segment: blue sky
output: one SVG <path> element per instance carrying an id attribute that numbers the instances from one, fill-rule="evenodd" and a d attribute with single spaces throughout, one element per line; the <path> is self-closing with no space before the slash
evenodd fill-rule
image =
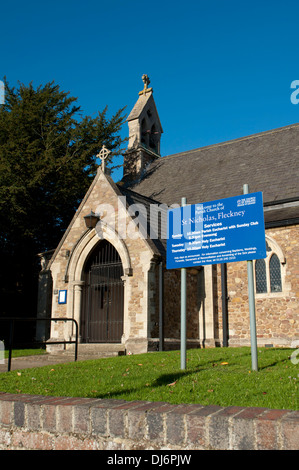
<path id="1" fill-rule="evenodd" d="M 53 0 L 44 2 L 33 0 L 24 1 L 2 2 L 0 13 L 0 36 L 1 42 L 0 79 L 6 76 L 10 85 L 16 85 L 18 81 L 28 84 L 31 80 L 37 86 L 54 80 L 64 90 L 77 97 L 84 114 L 94 115 L 108 104 L 108 114 L 112 115 L 124 105 L 128 114 L 138 98 L 138 93 L 143 87 L 141 76 L 145 73 L 149 75 L 163 129 L 161 151 L 163 156 L 248 135 L 299 122 L 299 106 L 291 103 L 291 83 L 299 78 L 299 5 L 297 1 L 253 0 L 249 1 L 155 0 L 149 2 L 112 0 L 106 1 Z M 127 136 L 126 124 L 121 135 Z"/>

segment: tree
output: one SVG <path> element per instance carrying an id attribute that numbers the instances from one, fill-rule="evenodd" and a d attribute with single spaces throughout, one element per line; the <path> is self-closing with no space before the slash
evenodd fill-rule
<path id="1" fill-rule="evenodd" d="M 5 78 L 5 103 L 0 106 L 0 253 L 2 261 L 0 271 L 1 292 L 0 313 L 6 315 L 10 314 L 19 315 L 25 311 L 32 317 L 36 310 L 37 265 L 38 261 L 37 254 L 56 247 L 95 175 L 98 165 L 96 156 L 104 144 L 111 152 L 108 162 L 111 166 L 113 156 L 120 154 L 120 147 L 123 141 L 119 135 L 124 119 L 124 107 L 108 120 L 107 107 L 94 118 L 82 115 L 82 110 L 77 104 L 77 99 L 62 91 L 58 85 L 52 82 L 34 89 L 33 85 L 19 84 L 18 88 L 11 88 Z"/>

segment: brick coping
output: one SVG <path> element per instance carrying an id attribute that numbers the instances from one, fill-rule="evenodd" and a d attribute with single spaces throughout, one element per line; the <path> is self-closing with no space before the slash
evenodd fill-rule
<path id="1" fill-rule="evenodd" d="M 130 401 L 111 399 L 42 396 L 38 395 L 14 394 L 0 392 L 0 435 L 5 433 L 0 441 L 0 448 L 57 449 L 64 442 L 64 448 L 86 449 L 110 449 L 113 442 L 113 449 L 141 450 L 160 449 L 199 450 L 299 450 L 299 411 L 235 406 L 223 407 L 216 405 L 185 404 L 175 405 L 164 402 Z"/>

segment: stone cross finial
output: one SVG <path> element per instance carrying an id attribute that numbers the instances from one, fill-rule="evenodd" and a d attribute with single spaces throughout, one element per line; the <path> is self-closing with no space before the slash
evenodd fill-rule
<path id="1" fill-rule="evenodd" d="M 103 145 L 101 150 L 97 156 L 97 157 L 101 159 L 102 163 L 102 170 L 104 174 L 105 172 L 105 161 L 111 152 L 111 151 L 106 148 L 105 145 Z"/>
<path id="2" fill-rule="evenodd" d="M 144 92 L 147 89 L 150 82 L 150 80 L 148 76 L 149 75 L 143 74 L 142 79 L 144 83 Z"/>
<path id="3" fill-rule="evenodd" d="M 144 88 L 140 93 L 139 91 L 139 95 L 146 94 L 147 92 L 151 92 L 152 90 L 152 88 L 148 88 L 148 86 L 150 82 L 150 80 L 147 74 L 143 74 L 142 77 L 142 79 L 144 83 Z"/>

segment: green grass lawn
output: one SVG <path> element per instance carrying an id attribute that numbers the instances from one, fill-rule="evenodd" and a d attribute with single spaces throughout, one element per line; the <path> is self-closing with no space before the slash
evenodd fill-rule
<path id="1" fill-rule="evenodd" d="M 37 349 L 13 349 L 12 352 L 12 358 L 22 357 L 27 356 L 37 355 L 46 354 L 45 350 L 39 348 Z M 9 352 L 6 348 L 5 353 L 5 358 L 8 358 L 9 354 Z"/>
<path id="2" fill-rule="evenodd" d="M 38 368 L 7 372 L 0 374 L 0 391 L 6 392 L 58 396 L 72 396 L 134 400 L 163 401 L 171 403 L 197 403 L 202 405 L 239 406 L 250 406 L 297 410 L 299 402 L 298 384 L 299 380 L 299 366 L 291 357 L 294 349 L 272 348 L 258 348 L 259 372 L 251 372 L 251 355 L 250 348 L 234 348 L 196 349 L 187 351 L 187 368 L 183 372 L 180 368 L 180 351 L 148 353 L 148 354 L 124 356 L 88 361 L 81 361 Z"/>

